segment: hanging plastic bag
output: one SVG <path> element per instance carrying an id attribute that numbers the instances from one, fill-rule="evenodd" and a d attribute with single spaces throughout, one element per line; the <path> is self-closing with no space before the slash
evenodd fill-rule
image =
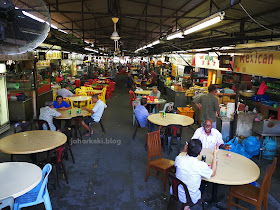
<path id="1" fill-rule="evenodd" d="M 251 136 L 243 140 L 241 144 L 245 147 L 245 150 L 249 155 L 254 156 L 258 155 L 261 147 L 261 141 L 259 141 L 255 136 Z"/>
<path id="2" fill-rule="evenodd" d="M 250 159 L 252 158 L 252 156 L 248 154 L 245 150 L 245 148 L 242 144 L 238 144 L 238 139 L 236 138 L 234 138 L 227 143 L 226 144 L 226 145 L 230 145 L 231 147 L 231 149 L 229 151 L 239 154 L 246 157 Z"/>
<path id="3" fill-rule="evenodd" d="M 265 82 L 262 82 L 258 90 L 257 95 L 263 95 L 265 92 L 267 88 L 267 85 L 265 85 Z"/>

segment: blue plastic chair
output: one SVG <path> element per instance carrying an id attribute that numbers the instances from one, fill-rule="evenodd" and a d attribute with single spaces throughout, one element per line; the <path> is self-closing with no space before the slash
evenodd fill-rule
<path id="1" fill-rule="evenodd" d="M 2 209 L 9 206 L 11 210 L 13 209 L 14 205 L 14 198 L 13 197 L 9 197 L 7 198 L 6 198 L 0 201 L 0 209 Z"/>
<path id="2" fill-rule="evenodd" d="M 14 208 L 14 210 L 17 210 L 22 208 L 25 207 L 36 205 L 41 203 L 44 202 L 45 208 L 47 210 L 52 210 L 51 202 L 50 199 L 47 187 L 48 177 L 50 173 L 52 168 L 51 164 L 46 164 L 43 169 L 42 172 L 42 179 L 41 181 L 35 188 L 21 196 L 15 199 Z"/>

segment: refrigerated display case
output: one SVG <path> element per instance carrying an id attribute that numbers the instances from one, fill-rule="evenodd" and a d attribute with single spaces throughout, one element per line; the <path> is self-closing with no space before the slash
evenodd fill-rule
<path id="1" fill-rule="evenodd" d="M 6 68 L 5 64 L 0 64 L 0 134 L 4 132 L 10 128 L 9 118 L 8 103 L 7 95 L 6 82 Z"/>

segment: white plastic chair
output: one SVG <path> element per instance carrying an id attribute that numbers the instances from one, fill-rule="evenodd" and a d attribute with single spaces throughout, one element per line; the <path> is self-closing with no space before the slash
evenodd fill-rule
<path id="1" fill-rule="evenodd" d="M 132 102 L 133 114 L 133 126 L 135 123 L 135 107 L 139 105 L 140 105 L 140 101 L 135 100 L 135 101 Z"/>
<path id="2" fill-rule="evenodd" d="M 9 206 L 11 210 L 13 210 L 14 206 L 14 198 L 13 197 L 9 197 L 7 198 L 6 198 L 0 201 L 0 209 L 2 209 Z"/>
<path id="3" fill-rule="evenodd" d="M 169 112 L 170 111 L 174 109 L 174 102 L 168 102 L 170 103 L 166 103 L 162 111 L 162 112 L 166 112 L 166 108 Z"/>

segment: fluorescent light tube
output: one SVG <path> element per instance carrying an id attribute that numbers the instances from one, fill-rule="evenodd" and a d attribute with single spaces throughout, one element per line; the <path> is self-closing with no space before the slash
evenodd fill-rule
<path id="1" fill-rule="evenodd" d="M 178 32 L 171 34 L 167 36 L 167 40 L 171 40 L 177 38 L 184 38 L 183 35 L 184 34 L 180 31 L 181 32 Z"/>

